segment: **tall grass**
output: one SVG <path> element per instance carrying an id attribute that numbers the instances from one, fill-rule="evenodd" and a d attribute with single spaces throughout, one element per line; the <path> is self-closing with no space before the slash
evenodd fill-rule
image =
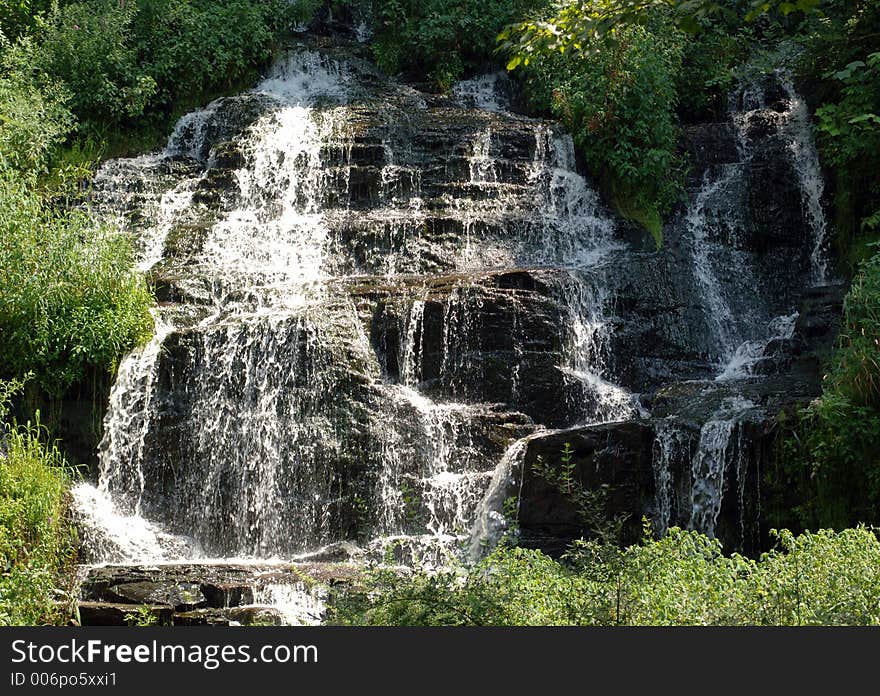
<path id="1" fill-rule="evenodd" d="M 92 368 L 112 369 L 124 353 L 149 337 L 154 325 L 149 310 L 153 303 L 151 291 L 133 266 L 132 250 L 128 239 L 120 233 L 98 226 L 84 214 L 76 212 L 58 212 L 18 175 L 0 171 L 0 379 L 12 379 L 31 371 L 42 388 L 50 394 L 57 395 L 79 380 Z"/>
<path id="2" fill-rule="evenodd" d="M 74 578 L 73 565 L 75 561 L 76 538 L 68 510 L 68 489 L 71 473 L 58 449 L 41 443 L 43 432 L 38 417 L 34 422 L 21 426 L 0 424 L 4 431 L 0 445 L 0 625 L 35 625 L 64 623 L 69 616 Z M 8 384 L 0 384 L 0 400 L 4 400 L 11 390 Z"/>

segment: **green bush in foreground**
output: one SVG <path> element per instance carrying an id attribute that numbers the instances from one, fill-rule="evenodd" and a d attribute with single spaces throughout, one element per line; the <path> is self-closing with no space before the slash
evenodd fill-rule
<path id="1" fill-rule="evenodd" d="M 333 622 L 358 625 L 876 625 L 880 624 L 880 542 L 873 530 L 862 527 L 837 533 L 827 530 L 795 536 L 785 530 L 778 535 L 778 548 L 756 560 L 723 554 L 719 543 L 696 532 L 671 529 L 665 538 L 620 550 L 592 542 L 578 542 L 561 562 L 534 550 L 501 547 L 474 568 L 430 572 L 419 571 L 407 576 L 388 569 L 375 570 L 364 582 L 365 589 L 338 598 Z"/>
<path id="2" fill-rule="evenodd" d="M 56 448 L 46 448 L 39 440 L 40 428 L 38 424 L 23 426 L 8 426 L 0 442 L 0 625 L 33 625 L 65 623 L 69 615 L 66 603 L 53 601 L 56 588 L 67 589 L 59 597 L 68 596 L 73 582 L 72 568 L 75 558 L 75 538 L 73 528 L 68 518 L 66 497 L 69 478 L 64 460 Z M 6 385 L 0 382 L 3 401 L 9 395 Z"/>
<path id="3" fill-rule="evenodd" d="M 32 371 L 39 385 L 50 394 L 56 395 L 85 375 L 88 369 L 112 369 L 124 353 L 149 337 L 154 325 L 149 310 L 153 303 L 152 293 L 133 267 L 132 252 L 128 239 L 119 233 L 95 226 L 83 213 L 58 213 L 15 172 L 0 172 L 0 379 L 12 379 Z"/>

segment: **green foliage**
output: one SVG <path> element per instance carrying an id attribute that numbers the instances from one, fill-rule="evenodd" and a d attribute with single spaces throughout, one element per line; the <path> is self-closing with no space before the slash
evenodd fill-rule
<path id="1" fill-rule="evenodd" d="M 619 29 L 614 40 L 603 39 L 577 50 L 544 54 L 530 63 L 526 71 L 526 84 L 531 103 L 537 108 L 549 111 L 568 127 L 592 174 L 596 176 L 621 213 L 640 223 L 653 234 L 659 247 L 661 240 L 661 218 L 680 196 L 681 164 L 675 153 L 678 136 L 675 115 L 677 100 L 677 86 L 685 37 L 658 14 L 648 26 L 630 26 Z"/>
<path id="2" fill-rule="evenodd" d="M 141 62 L 132 38 L 132 25 L 137 12 L 137 2 L 113 0 L 85 0 L 81 2 L 60 4 L 54 1 L 47 16 L 39 21 L 36 35 L 37 49 L 34 53 L 37 67 L 67 84 L 72 94 L 71 107 L 80 118 L 113 122 L 140 115 L 156 94 L 157 82 Z"/>
<path id="3" fill-rule="evenodd" d="M 823 155 L 828 163 L 842 173 L 842 184 L 847 190 L 861 189 L 864 201 L 859 212 L 859 233 L 880 233 L 880 175 L 877 171 L 878 155 L 880 151 L 880 52 L 874 52 L 867 55 L 865 60 L 853 60 L 840 70 L 826 73 L 825 77 L 838 83 L 838 93 L 833 101 L 827 101 L 816 110 L 817 126 Z"/>
<path id="4" fill-rule="evenodd" d="M 0 5 L 0 28 L 5 36 L 11 39 L 15 39 L 25 34 L 32 29 L 38 16 L 47 11 L 51 4 L 51 0 L 4 0 Z"/>
<path id="5" fill-rule="evenodd" d="M 59 587 L 69 591 L 65 596 L 69 599 L 73 581 L 73 565 L 75 557 L 75 536 L 73 527 L 68 518 L 66 494 L 69 477 L 65 462 L 56 448 L 41 445 L 42 431 L 38 419 L 34 424 L 5 426 L 0 447 L 0 625 L 33 625 L 65 622 L 69 615 L 64 603 L 53 603 L 53 595 Z M 20 389 L 21 384 L 0 383 L 0 395 L 4 402 L 0 407 L 0 424 L 5 411 L 5 402 L 13 391 Z"/>
<path id="6" fill-rule="evenodd" d="M 552 53 L 564 53 L 570 51 L 599 51 L 599 44 L 616 41 L 619 35 L 634 27 L 648 24 L 657 12 L 666 13 L 679 29 L 695 35 L 710 21 L 740 22 L 744 19 L 749 22 L 770 12 L 786 16 L 792 13 L 812 13 L 821 0 L 699 0 L 569 0 L 554 7 L 549 17 L 532 18 L 506 28 L 499 36 L 503 50 L 511 55 L 509 69 L 528 64 L 536 58 Z"/>
<path id="7" fill-rule="evenodd" d="M 720 121 L 725 119 L 728 102 L 728 96 L 734 84 L 735 69 L 747 60 L 749 48 L 754 37 L 749 29 L 739 24 L 729 25 L 714 22 L 701 24 L 701 31 L 688 37 L 684 44 L 682 56 L 682 65 L 676 79 L 676 93 L 678 97 L 678 113 L 685 120 L 695 122 Z"/>
<path id="8" fill-rule="evenodd" d="M 402 72 L 425 76 L 442 89 L 447 89 L 467 72 L 477 70 L 492 62 L 496 36 L 505 25 L 521 17 L 526 10 L 537 3 L 533 0 L 375 0 L 374 7 L 375 39 L 373 48 L 378 65 L 391 74 Z"/>
<path id="9" fill-rule="evenodd" d="M 725 556 L 718 542 L 698 533 L 671 528 L 665 538 L 624 549 L 614 563 L 609 563 L 598 542 L 578 542 L 567 560 L 556 561 L 536 550 L 502 547 L 474 568 L 403 574 L 385 569 L 372 570 L 361 591 L 352 590 L 335 601 L 332 622 L 359 625 L 874 625 L 880 624 L 880 544 L 874 531 L 864 527 L 839 532 L 824 531 L 795 536 L 785 531 L 778 534 L 778 547 L 756 561 L 737 555 Z"/>
<path id="10" fill-rule="evenodd" d="M 0 43 L 0 124 L 0 170 L 12 169 L 25 173 L 46 173 L 58 149 L 76 125 L 68 106 L 71 96 L 65 84 L 35 68 L 35 48 L 30 40 L 24 39 L 13 47 L 6 43 Z"/>
<path id="11" fill-rule="evenodd" d="M 254 3 L 247 0 L 188 0 L 140 0 L 132 25 L 133 45 L 145 70 L 157 85 L 156 102 L 166 104 L 179 97 L 236 83 L 270 58 L 276 37 L 287 24 L 293 10 L 290 3 L 274 0 Z"/>
<path id="12" fill-rule="evenodd" d="M 159 626 L 159 616 L 148 606 L 144 605 L 140 605 L 133 611 L 126 613 L 124 620 L 127 625 L 141 627 Z"/>
<path id="13" fill-rule="evenodd" d="M 152 319 L 149 310 L 153 302 L 151 292 L 133 268 L 131 248 L 127 238 L 108 229 L 96 227 L 83 213 L 58 213 L 14 173 L 0 173 L 0 378 L 11 378 L 33 371 L 39 384 L 50 394 L 57 395 L 92 368 L 111 369 L 125 352 L 148 338 L 152 330 Z"/>
<path id="14" fill-rule="evenodd" d="M 785 454 L 789 470 L 806 470 L 807 476 L 801 478 L 805 500 L 801 509 L 804 525 L 843 527 L 859 522 L 874 522 L 880 520 L 880 377 L 880 253 L 875 253 L 874 257 L 863 265 L 845 300 L 843 329 L 828 373 L 825 377 L 823 395 L 802 413 L 800 422 L 791 434 Z"/>
<path id="15" fill-rule="evenodd" d="M 19 44 L 26 44 L 30 68 L 67 86 L 72 111 L 88 128 L 97 129 L 120 126 L 146 114 L 167 109 L 175 100 L 238 83 L 271 57 L 273 45 L 299 13 L 297 7 L 281 0 L 254 3 L 244 0 L 82 0 L 75 2 L 55 1 L 33 23 L 33 28 L 7 50 L 20 52 Z"/>

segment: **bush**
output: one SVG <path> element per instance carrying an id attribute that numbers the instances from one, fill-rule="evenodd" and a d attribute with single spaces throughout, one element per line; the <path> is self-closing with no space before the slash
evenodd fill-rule
<path id="1" fill-rule="evenodd" d="M 426 77 L 442 89 L 446 89 L 467 73 L 483 69 L 497 61 L 494 56 L 496 37 L 505 25 L 517 19 L 529 9 L 545 3 L 531 0 L 375 0 L 374 5 L 375 29 L 374 52 L 379 66 L 391 74 L 401 72 Z"/>
<path id="2" fill-rule="evenodd" d="M 839 528 L 861 522 L 880 523 L 880 252 L 863 264 L 845 300 L 843 328 L 824 383 L 823 395 L 801 414 L 800 421 L 788 440 L 785 455 L 788 468 L 801 471 L 800 479 L 805 501 L 801 509 L 804 524 Z"/>
<path id="3" fill-rule="evenodd" d="M 534 57 L 526 69 L 526 83 L 531 102 L 536 108 L 550 112 L 568 127 L 591 172 L 596 177 L 621 213 L 645 226 L 660 244 L 662 217 L 680 196 L 681 165 L 675 153 L 678 137 L 676 123 L 677 83 L 685 37 L 661 16 L 656 14 L 648 25 L 623 28 L 616 34 L 580 51 L 540 54 Z"/>
<path id="4" fill-rule="evenodd" d="M 163 104 L 204 91 L 235 84 L 271 57 L 273 44 L 280 33 L 287 25 L 297 4 L 274 0 L 256 3 L 245 0 L 141 0 L 132 25 L 132 43 L 145 70 L 157 84 L 156 103 Z"/>
<path id="5" fill-rule="evenodd" d="M 473 569 L 432 573 L 417 571 L 408 576 L 382 569 L 368 577 L 361 591 L 350 591 L 335 603 L 333 621 L 346 624 L 374 625 L 880 625 L 880 542 L 873 530 L 862 527 L 837 533 L 829 531 L 796 536 L 784 531 L 778 534 L 779 546 L 756 561 L 737 555 L 725 556 L 718 542 L 696 532 L 670 529 L 665 538 L 618 551 L 594 542 L 578 542 L 562 563 L 534 550 L 502 547 Z"/>
<path id="6" fill-rule="evenodd" d="M 127 237 L 108 229 L 97 227 L 82 213 L 57 213 L 15 173 L 0 173 L 0 378 L 13 378 L 32 371 L 38 382 L 49 394 L 57 396 L 91 369 L 112 369 L 124 353 L 149 337 L 153 324 L 149 310 L 153 302 L 149 289 L 133 268 L 132 251 Z"/>
<path id="7" fill-rule="evenodd" d="M 113 123 L 141 115 L 157 91 L 156 81 L 140 61 L 132 33 L 132 23 L 138 10 L 135 1 L 103 0 L 85 0 L 66 4 L 54 2 L 47 16 L 39 21 L 36 36 L 37 49 L 34 53 L 39 68 L 66 83 L 72 93 L 71 108 L 82 120 L 99 120 Z"/>
<path id="8" fill-rule="evenodd" d="M 242 0 L 82 0 L 64 3 L 53 2 L 45 16 L 37 18 L 33 36 L 33 67 L 66 84 L 71 94 L 71 109 L 81 120 L 98 129 L 129 123 L 147 113 L 167 108 L 176 100 L 234 84 L 271 57 L 273 43 L 295 15 L 292 5 L 281 0 L 254 3 Z"/>
<path id="9" fill-rule="evenodd" d="M 0 625 L 32 625 L 65 623 L 69 616 L 67 604 L 53 602 L 53 590 L 61 587 L 63 597 L 70 601 L 74 581 L 75 535 L 68 513 L 67 490 L 70 476 L 65 463 L 57 449 L 44 447 L 40 442 L 41 430 L 38 421 L 34 425 L 5 427 L 0 450 Z M 8 385 L 0 383 L 3 401 L 9 394 Z"/>
<path id="10" fill-rule="evenodd" d="M 26 173 L 47 173 L 58 149 L 76 125 L 68 106 L 72 98 L 65 84 L 48 76 L 34 66 L 36 62 L 34 45 L 30 40 L 24 39 L 13 46 L 7 43 L 0 43 L 0 126 L 0 170 L 12 169 Z"/>

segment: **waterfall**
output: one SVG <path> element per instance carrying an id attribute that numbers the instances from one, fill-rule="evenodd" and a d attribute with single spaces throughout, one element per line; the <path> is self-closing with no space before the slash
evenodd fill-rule
<path id="1" fill-rule="evenodd" d="M 747 455 L 743 433 L 743 424 L 757 418 L 757 405 L 741 397 L 728 397 L 696 433 L 691 426 L 675 417 L 660 419 L 656 422 L 652 461 L 654 473 L 655 495 L 653 518 L 655 533 L 662 536 L 672 524 L 686 526 L 714 538 L 719 515 L 726 491 L 729 472 L 734 471 L 737 482 L 737 496 L 740 513 L 741 537 L 745 534 L 743 517 Z M 684 474 L 687 478 L 689 491 L 686 500 L 681 500 L 676 485 Z"/>
<path id="2" fill-rule="evenodd" d="M 163 152 L 149 156 L 149 175 L 128 159 L 105 164 L 93 205 L 106 216 L 119 216 L 140 245 L 143 268 L 154 267 L 170 281 L 176 300 L 156 310 L 157 332 L 150 344 L 125 358 L 112 391 L 101 448 L 98 488 L 83 487 L 77 497 L 90 533 L 113 537 L 127 523 L 136 538 L 112 558 L 149 562 L 190 557 L 286 557 L 352 538 L 381 556 L 389 550 L 416 563 L 446 558 L 496 502 L 492 484 L 500 469 L 513 469 L 521 437 L 537 427 L 514 407 L 528 397 L 535 340 L 521 324 L 526 301 L 540 300 L 565 317 L 568 330 L 555 349 L 560 373 L 581 391 L 567 404 L 574 418 L 597 422 L 625 417 L 630 396 L 612 382 L 607 342 L 611 299 L 596 268 L 618 245 L 596 194 L 576 171 L 572 139 L 545 124 L 513 116 L 486 98 L 491 80 L 457 88 L 457 96 L 478 120 L 453 158 L 444 157 L 445 178 L 437 181 L 436 147 L 419 152 L 390 128 L 380 138 L 362 137 L 358 68 L 320 53 L 295 50 L 249 93 L 216 101 L 179 120 Z M 509 289 L 491 274 L 518 268 L 545 270 L 546 291 Z M 156 183 L 149 200 L 123 188 L 133 171 Z M 490 333 L 486 321 L 497 315 L 496 301 L 510 314 L 510 334 Z M 390 322 L 376 326 L 375 301 L 385 296 Z M 488 368 L 484 356 L 498 349 L 512 358 Z M 499 385 L 488 400 L 477 386 L 495 379 Z M 435 288 L 438 270 L 455 274 Z M 427 106 L 416 97 L 416 113 Z"/>
<path id="3" fill-rule="evenodd" d="M 653 524 L 653 532 L 662 538 L 672 523 L 674 510 L 676 506 L 674 483 L 681 460 L 689 458 L 692 447 L 692 439 L 690 433 L 674 418 L 660 420 L 656 426 L 652 454 L 652 466 L 654 475 L 655 493 Z"/>
<path id="4" fill-rule="evenodd" d="M 768 323 L 766 339 L 748 340 L 739 345 L 723 369 L 716 377 L 716 382 L 749 377 L 754 375 L 756 370 L 767 357 L 768 348 L 776 341 L 787 341 L 792 339 L 799 314 L 795 312 L 794 314 L 777 317 Z"/>
<path id="5" fill-rule="evenodd" d="M 504 89 L 505 82 L 509 79 L 502 71 L 478 76 L 472 79 L 458 82 L 453 85 L 451 92 L 453 97 L 466 107 L 498 112 L 506 112 L 510 110 L 510 100 Z"/>
<path id="6" fill-rule="evenodd" d="M 662 252 L 635 251 L 577 167 L 573 140 L 555 124 L 514 115 L 502 77 L 481 77 L 456 86 L 451 97 L 428 95 L 381 77 L 358 59 L 298 48 L 281 58 L 254 90 L 215 101 L 179 121 L 161 153 L 106 163 L 96 178 L 93 210 L 128 231 L 161 296 L 153 340 L 124 358 L 111 393 L 100 448 L 97 486 L 78 486 L 75 497 L 93 561 L 155 562 L 207 558 L 289 559 L 342 542 L 373 559 L 435 564 L 463 554 L 474 559 L 516 528 L 509 502 L 518 499 L 526 455 L 539 438 L 568 429 L 651 417 L 640 405 L 638 376 L 652 369 L 617 333 L 637 310 L 674 323 L 692 309 L 713 335 L 680 361 L 700 365 L 713 388 L 735 390 L 773 365 L 777 344 L 792 339 L 796 315 L 763 300 L 759 272 L 745 247 L 747 174 L 757 149 L 749 130 L 763 108 L 762 93 L 744 90 L 731 114 L 739 148 L 739 160 L 709 170 L 672 240 L 692 270 L 694 297 L 662 297 L 662 263 L 638 268 L 658 269 L 658 297 L 634 298 L 625 276 L 632 264 L 662 262 Z M 730 404 L 692 422 L 658 417 L 653 461 L 658 532 L 681 521 L 712 534 L 720 513 L 726 472 L 742 466 L 741 426 L 751 407 Z M 822 198 L 802 150 L 788 148 L 803 170 L 804 206 Z M 779 132 L 793 136 L 805 126 L 798 115 L 778 119 Z M 692 483 L 686 505 L 675 478 L 685 468 Z M 291 617 L 299 605 L 310 602 L 290 588 Z"/>
<path id="7" fill-rule="evenodd" d="M 737 423 L 734 419 L 708 421 L 702 426 L 697 454 L 692 461 L 691 515 L 689 527 L 704 533 L 712 539 L 715 535 L 715 529 L 724 492 L 724 480 L 728 459 L 731 455 L 729 448 Z"/>
<path id="8" fill-rule="evenodd" d="M 742 248 L 752 222 L 743 215 L 748 209 L 748 176 L 761 139 L 777 137 L 782 140 L 797 180 L 810 247 L 809 260 L 814 285 L 827 283 L 826 234 L 827 224 L 821 202 L 823 185 L 818 159 L 811 132 L 807 107 L 787 76 L 781 73 L 768 78 L 787 95 L 782 107 L 768 104 L 768 84 L 758 80 L 745 83 L 731 97 L 729 114 L 734 126 L 739 160 L 708 169 L 685 217 L 686 230 L 691 243 L 693 272 L 699 286 L 706 320 L 715 339 L 715 353 L 712 357 L 724 379 L 738 375 L 737 369 L 753 359 L 759 343 L 779 338 L 777 320 L 787 325 L 789 313 L 770 322 L 768 298 L 762 295 L 756 267 L 756 259 Z"/>
<path id="9" fill-rule="evenodd" d="M 805 217 L 812 235 L 812 246 L 810 257 L 814 284 L 821 285 L 828 283 L 829 279 L 827 252 L 827 221 L 822 203 L 824 184 L 817 152 L 813 137 L 808 104 L 803 97 L 797 93 L 789 75 L 778 71 L 777 77 L 788 99 L 787 109 L 783 116 L 783 130 L 799 181 Z"/>
<path id="10" fill-rule="evenodd" d="M 518 505 L 517 491 L 522 478 L 522 467 L 528 444 L 528 437 L 515 441 L 510 445 L 493 473 L 490 484 L 477 512 L 474 525 L 470 533 L 469 557 L 474 561 L 495 547 L 504 535 L 510 531 L 510 521 L 505 514 L 505 505 L 508 500 L 515 500 Z"/>

